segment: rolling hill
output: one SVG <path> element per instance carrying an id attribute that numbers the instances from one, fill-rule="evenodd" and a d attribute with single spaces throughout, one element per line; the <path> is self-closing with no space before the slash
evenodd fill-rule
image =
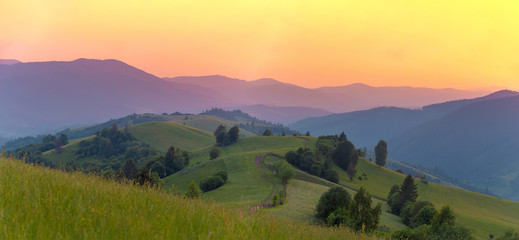
<path id="1" fill-rule="evenodd" d="M 313 147 L 316 139 L 312 137 L 269 137 L 257 136 L 242 138 L 235 144 L 223 148 L 223 155 L 213 160 L 209 160 L 209 149 L 215 144 L 209 132 L 170 122 L 151 122 L 133 126 L 129 129 L 139 139 L 159 149 L 164 149 L 169 145 L 184 145 L 183 149 L 189 150 L 194 154 L 189 166 L 164 179 L 166 183 L 165 190 L 174 193 L 183 193 L 191 181 L 199 182 L 203 178 L 222 170 L 228 171 L 229 180 L 224 186 L 202 195 L 204 199 L 222 204 L 227 207 L 240 209 L 247 212 L 250 207 L 269 201 L 271 195 L 279 190 L 280 180 L 271 172 L 254 163 L 258 156 L 268 153 L 273 153 L 282 155 L 286 152 L 304 146 Z M 505 200 L 456 188 L 447 187 L 430 182 L 418 182 L 419 200 L 431 201 L 437 208 L 448 205 L 453 208 L 460 223 L 472 229 L 478 239 L 484 239 L 490 234 L 499 234 L 510 228 L 519 228 L 519 221 L 516 217 L 519 213 L 519 203 Z M 293 221 L 313 222 L 313 210 L 321 194 L 335 184 L 297 170 L 296 176 L 287 187 L 288 196 L 286 204 L 272 209 L 266 209 L 262 212 L 275 214 L 282 218 L 288 218 Z M 335 167 L 340 177 L 339 183 L 355 189 L 363 186 L 376 197 L 385 198 L 393 184 L 400 184 L 406 176 L 384 168 L 380 168 L 367 160 L 360 160 L 357 168 L 358 174 L 366 173 L 367 179 L 360 180 L 355 177 L 352 182 L 342 169 Z M 388 227 L 393 231 L 404 227 L 398 217 L 388 213 L 388 206 L 384 205 L 381 225 Z M 78 143 L 73 143 L 64 148 L 63 156 Z M 47 157 L 60 156 L 51 152 L 46 152 Z M 275 161 L 277 160 L 268 158 L 264 161 Z M 372 200 L 376 202 L 382 202 L 378 199 Z"/>

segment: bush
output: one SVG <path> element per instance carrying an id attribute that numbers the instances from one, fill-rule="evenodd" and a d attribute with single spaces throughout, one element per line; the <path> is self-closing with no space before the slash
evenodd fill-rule
<path id="1" fill-rule="evenodd" d="M 282 165 L 279 169 L 278 174 L 284 183 L 286 183 L 295 176 L 295 171 L 289 163 Z"/>
<path id="2" fill-rule="evenodd" d="M 316 217 L 323 221 L 327 221 L 328 216 L 337 209 L 342 208 L 348 209 L 351 202 L 351 197 L 349 193 L 342 187 L 333 187 L 326 192 L 321 196 L 319 201 L 316 207 Z"/>
<path id="3" fill-rule="evenodd" d="M 222 149 L 218 147 L 214 147 L 210 152 L 210 160 L 217 158 L 220 156 L 221 156 L 222 152 Z"/>
<path id="4" fill-rule="evenodd" d="M 221 171 L 209 177 L 207 177 L 201 180 L 199 184 L 202 191 L 205 192 L 211 191 L 220 187 L 226 183 L 228 177 L 227 172 Z"/>
<path id="5" fill-rule="evenodd" d="M 331 182 L 338 183 L 339 181 L 339 176 L 337 172 L 333 170 L 325 170 L 324 172 L 323 170 L 321 177 Z"/>
<path id="6" fill-rule="evenodd" d="M 200 198 L 200 190 L 196 185 L 194 181 L 193 181 L 189 184 L 188 189 L 185 194 L 186 199 L 187 198 L 196 199 Z"/>

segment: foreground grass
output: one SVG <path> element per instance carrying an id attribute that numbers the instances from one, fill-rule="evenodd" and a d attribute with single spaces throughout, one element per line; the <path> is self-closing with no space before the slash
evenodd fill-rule
<path id="1" fill-rule="evenodd" d="M 79 173 L 68 173 L 27 165 L 17 160 L 0 158 L 0 239 L 318 239 L 368 239 L 368 237 L 351 233 L 346 229 L 324 228 L 275 218 L 269 215 L 260 213 L 250 216 L 245 212 L 230 210 L 220 205 L 196 200 L 188 200 L 164 192 L 111 182 L 94 176 L 89 176 Z"/>

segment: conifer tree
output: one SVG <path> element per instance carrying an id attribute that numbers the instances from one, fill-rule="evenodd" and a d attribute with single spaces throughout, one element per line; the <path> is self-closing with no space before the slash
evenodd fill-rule
<path id="1" fill-rule="evenodd" d="M 411 174 L 408 174 L 404 180 L 404 181 L 400 188 L 399 195 L 399 201 L 403 204 L 408 201 L 413 203 L 417 201 L 416 200 L 418 196 L 417 190 L 417 186 L 414 182 L 414 179 Z"/>

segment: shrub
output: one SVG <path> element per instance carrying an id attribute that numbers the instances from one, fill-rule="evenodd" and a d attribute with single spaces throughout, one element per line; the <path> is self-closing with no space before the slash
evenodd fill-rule
<path id="1" fill-rule="evenodd" d="M 351 197 L 349 193 L 342 187 L 333 187 L 326 192 L 321 196 L 319 201 L 316 207 L 316 217 L 322 221 L 326 221 L 329 215 L 336 210 L 340 208 L 348 208 L 351 202 Z"/>
<path id="2" fill-rule="evenodd" d="M 220 157 L 222 153 L 222 149 L 218 147 L 214 147 L 210 152 L 210 158 L 211 160 L 219 157 L 219 155 Z"/>
<path id="3" fill-rule="evenodd" d="M 226 183 L 228 176 L 227 172 L 223 171 L 221 171 L 209 177 L 207 177 L 201 180 L 199 184 L 202 191 L 205 192 L 211 191 L 220 187 Z"/>
<path id="4" fill-rule="evenodd" d="M 323 170 L 321 177 L 331 182 L 338 183 L 339 181 L 339 176 L 337 172 L 333 170 L 325 170 L 324 172 Z"/>

